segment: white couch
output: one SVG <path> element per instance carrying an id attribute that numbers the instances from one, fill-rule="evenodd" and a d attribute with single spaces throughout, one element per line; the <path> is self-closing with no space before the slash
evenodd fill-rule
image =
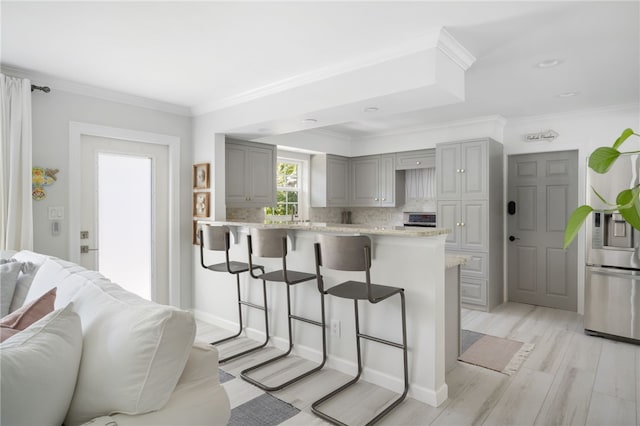
<path id="1" fill-rule="evenodd" d="M 189 312 L 147 301 L 125 290 L 98 273 L 59 259 L 26 251 L 11 254 L 18 262 L 30 262 L 37 265 L 28 291 L 18 286 L 16 294 L 22 291 L 25 305 L 57 286 L 55 310 L 25 330 L 14 335 L 0 344 L 0 360 L 2 367 L 2 424 L 45 424 L 73 426 L 83 424 L 98 425 L 225 425 L 231 415 L 228 396 L 218 380 L 218 355 L 216 349 L 206 344 L 194 343 L 195 325 L 193 315 Z"/>

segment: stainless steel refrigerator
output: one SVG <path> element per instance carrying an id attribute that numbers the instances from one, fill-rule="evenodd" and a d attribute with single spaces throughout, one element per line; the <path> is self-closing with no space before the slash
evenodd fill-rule
<path id="1" fill-rule="evenodd" d="M 618 338 L 631 339 L 640 344 L 640 233 L 629 225 L 619 213 L 605 211 L 611 207 L 604 204 L 593 192 L 591 187 L 595 188 L 606 200 L 613 203 L 620 191 L 640 183 L 640 161 L 638 155 L 622 155 L 607 174 L 598 174 L 589 169 L 587 173 L 587 203 L 597 209 L 591 215 L 586 229 L 587 233 L 584 327 L 586 333 Z"/>

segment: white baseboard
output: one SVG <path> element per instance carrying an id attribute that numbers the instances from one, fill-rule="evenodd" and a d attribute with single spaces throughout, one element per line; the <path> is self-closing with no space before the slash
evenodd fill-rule
<path id="1" fill-rule="evenodd" d="M 438 390 L 434 390 L 413 384 L 409 389 L 408 396 L 432 406 L 436 407 L 447 399 L 448 387 L 445 382 Z M 401 378 L 391 376 L 380 371 L 365 367 L 363 370 L 362 379 L 373 384 L 389 389 L 395 392 L 402 393 L 404 384 Z M 326 366 L 348 375 L 354 376 L 357 372 L 357 365 L 354 361 L 328 354 Z M 237 330 L 238 324 L 233 322 L 199 310 L 193 310 L 194 316 L 200 320 L 232 331 Z M 314 362 L 320 363 L 322 359 L 322 352 L 316 349 L 307 346 L 296 344 L 292 350 L 293 354 Z M 270 345 L 282 350 L 288 350 L 288 339 L 276 336 L 270 336 Z M 245 336 L 258 341 L 264 340 L 265 335 L 264 331 L 253 328 L 245 327 Z"/>

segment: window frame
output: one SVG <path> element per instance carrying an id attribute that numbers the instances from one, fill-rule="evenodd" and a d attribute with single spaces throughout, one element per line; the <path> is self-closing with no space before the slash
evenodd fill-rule
<path id="1" fill-rule="evenodd" d="M 279 163 L 295 163 L 297 166 L 297 174 L 298 208 L 296 220 L 308 220 L 309 216 L 310 194 L 310 155 L 302 153 L 278 150 L 276 165 L 276 174 Z M 291 215 L 279 215 L 267 214 L 265 209 L 265 218 L 268 220 L 282 221 L 283 220 L 291 220 Z M 295 191 L 295 189 L 290 187 L 277 187 L 275 191 Z"/>

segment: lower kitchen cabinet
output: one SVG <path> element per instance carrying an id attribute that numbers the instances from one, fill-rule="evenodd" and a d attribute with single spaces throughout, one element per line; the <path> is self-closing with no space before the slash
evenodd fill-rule
<path id="1" fill-rule="evenodd" d="M 458 251 L 451 251 L 447 250 L 447 254 L 459 256 L 466 256 L 470 258 L 468 262 L 460 267 L 460 293 L 461 303 L 467 308 L 489 311 L 503 302 L 503 280 L 502 261 L 498 258 L 492 258 L 493 254 L 488 252 Z"/>
<path id="2" fill-rule="evenodd" d="M 487 304 L 487 280 L 470 278 L 461 274 L 460 281 L 460 298 L 462 303 L 474 305 L 483 306 Z"/>

